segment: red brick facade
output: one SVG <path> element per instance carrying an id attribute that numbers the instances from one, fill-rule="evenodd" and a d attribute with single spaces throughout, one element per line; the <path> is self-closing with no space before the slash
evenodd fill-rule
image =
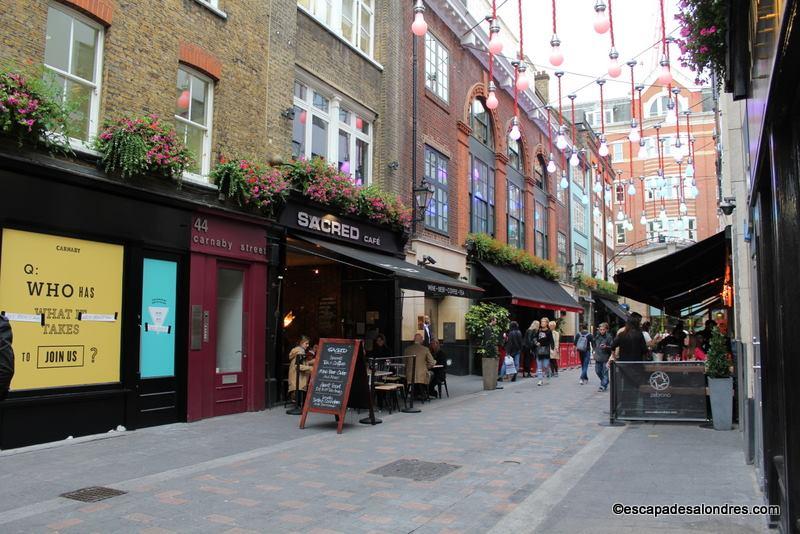
<path id="1" fill-rule="evenodd" d="M 222 65 L 221 61 L 209 52 L 198 46 L 190 43 L 182 42 L 179 45 L 179 61 L 200 71 L 206 74 L 215 80 L 220 80 L 222 72 Z"/>
<path id="2" fill-rule="evenodd" d="M 96 20 L 107 27 L 111 25 L 115 7 L 113 0 L 58 0 L 62 3 L 79 11 Z"/>

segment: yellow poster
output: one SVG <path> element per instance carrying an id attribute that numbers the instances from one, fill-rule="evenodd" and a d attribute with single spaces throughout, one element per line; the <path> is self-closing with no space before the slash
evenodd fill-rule
<path id="1" fill-rule="evenodd" d="M 21 390 L 118 382 L 120 378 L 120 353 L 123 246 L 7 229 L 2 230 L 2 250 L 0 254 L 0 309 L 8 314 L 13 330 L 13 347 L 15 354 L 15 375 L 11 384 L 11 390 Z"/>

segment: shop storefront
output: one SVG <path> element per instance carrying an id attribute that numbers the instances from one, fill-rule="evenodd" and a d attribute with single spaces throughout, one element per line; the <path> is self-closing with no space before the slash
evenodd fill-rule
<path id="1" fill-rule="evenodd" d="M 404 239 L 402 234 L 362 220 L 330 214 L 321 208 L 290 201 L 282 211 L 279 221 L 286 229 L 287 237 L 284 248 L 281 287 L 280 325 L 283 329 L 278 348 L 282 356 L 276 361 L 275 375 L 285 377 L 287 373 L 287 354 L 300 335 L 308 335 L 314 344 L 320 337 L 354 338 L 363 339 L 366 350 L 370 350 L 377 335 L 383 334 L 392 352 L 398 355 L 402 350 L 402 325 L 411 319 L 403 316 L 404 299 L 418 296 L 441 299 L 448 297 L 474 298 L 483 292 L 478 288 L 427 268 L 403 260 Z"/>
<path id="2" fill-rule="evenodd" d="M 263 409 L 265 405 L 265 375 L 267 356 L 268 262 L 273 249 L 268 242 L 267 230 L 263 224 L 244 218 L 235 219 L 211 212 L 198 212 L 192 215 L 190 241 L 191 257 L 189 311 L 188 420 Z"/>
<path id="3" fill-rule="evenodd" d="M 163 195 L 98 179 L 95 169 L 76 166 L 68 170 L 51 158 L 37 157 L 32 160 L 3 159 L 0 171 L 3 190 L 0 200 L 0 309 L 9 317 L 13 329 L 16 369 L 9 398 L 0 405 L 0 449 L 106 432 L 121 425 L 130 428 L 186 420 L 186 374 L 186 287 L 189 213 Z"/>

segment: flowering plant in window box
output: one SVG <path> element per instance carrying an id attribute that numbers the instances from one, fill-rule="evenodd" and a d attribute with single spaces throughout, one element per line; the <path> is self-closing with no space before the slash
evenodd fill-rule
<path id="1" fill-rule="evenodd" d="M 687 67 L 698 74 L 695 83 L 701 83 L 700 76 L 704 71 L 715 74 L 719 83 L 724 79 L 726 62 L 726 40 L 728 0 L 681 0 L 679 4 L 679 12 L 675 16 L 680 26 L 680 37 L 676 41 L 681 51 L 680 62 L 683 67 Z"/>
<path id="2" fill-rule="evenodd" d="M 273 215 L 275 210 L 286 198 L 290 191 L 291 184 L 280 169 L 262 165 L 245 159 L 239 159 L 230 161 L 223 160 L 212 169 L 210 176 L 219 188 L 221 197 L 226 197 L 235 201 L 240 206 L 253 208 L 268 216 Z"/>
<path id="3" fill-rule="evenodd" d="M 70 133 L 70 115 L 74 107 L 69 103 L 64 103 L 56 88 L 43 79 L 41 72 L 24 73 L 20 70 L 2 67 L 0 71 L 0 134 L 15 139 L 20 145 L 25 144 L 36 146 L 42 146 L 51 151 L 67 153 L 71 152 L 68 141 Z"/>
<path id="4" fill-rule="evenodd" d="M 179 139 L 173 126 L 164 122 L 156 115 L 151 114 L 140 118 L 123 117 L 106 123 L 95 141 L 95 148 L 101 155 L 101 162 L 107 173 L 119 172 L 123 178 L 152 173 L 179 180 L 193 159 L 191 153 Z"/>
<path id="5" fill-rule="evenodd" d="M 577 283 L 578 287 L 588 290 L 595 290 L 609 294 L 617 294 L 617 288 L 616 284 L 585 274 L 580 274 L 577 279 Z"/>
<path id="6" fill-rule="evenodd" d="M 342 172 L 335 166 L 320 158 L 307 159 L 301 158 L 283 165 L 286 179 L 291 182 L 293 187 L 311 201 L 334 208 L 339 214 L 361 216 L 380 224 L 391 226 L 396 229 L 407 231 L 411 224 L 411 212 L 395 195 L 381 190 L 375 186 L 363 186 L 355 184 L 352 177 Z"/>
<path id="7" fill-rule="evenodd" d="M 528 274 L 536 274 L 550 280 L 557 280 L 559 276 L 558 266 L 554 262 L 537 257 L 524 250 L 507 245 L 483 233 L 472 233 L 467 235 L 466 246 L 473 258 L 502 266 L 508 266 Z"/>

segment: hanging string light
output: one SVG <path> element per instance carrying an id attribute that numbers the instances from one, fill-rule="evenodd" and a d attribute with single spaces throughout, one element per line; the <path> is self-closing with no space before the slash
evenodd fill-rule
<path id="1" fill-rule="evenodd" d="M 688 209 L 685 201 L 684 184 L 684 179 L 682 173 L 682 165 L 680 161 L 678 164 L 679 186 L 679 200 L 680 198 L 679 211 L 680 215 L 686 215 Z"/>
<path id="2" fill-rule="evenodd" d="M 666 35 L 666 28 L 664 6 L 664 0 L 659 0 L 661 19 L 662 43 L 662 54 L 659 62 L 661 69 L 658 77 L 658 81 L 663 87 L 671 84 L 673 79 L 671 74 Z"/>
<path id="3" fill-rule="evenodd" d="M 577 167 L 579 164 L 578 150 L 576 144 L 575 114 L 575 102 L 576 94 L 571 94 L 567 96 L 571 101 L 571 121 L 572 153 L 570 157 L 569 164 L 573 167 Z"/>
<path id="4" fill-rule="evenodd" d="M 613 23 L 612 4 L 612 0 L 608 0 L 608 10 L 609 16 L 608 16 L 610 32 L 611 48 L 609 54 L 609 62 L 608 73 L 612 78 L 616 78 L 620 76 L 622 70 L 618 60 L 619 54 L 615 47 L 614 28 Z"/>
<path id="5" fill-rule="evenodd" d="M 489 58 L 489 70 L 488 95 L 486 101 L 486 107 L 490 110 L 497 109 L 499 102 L 496 96 L 496 87 L 493 78 L 493 72 L 494 56 L 495 54 L 492 50 L 491 41 L 494 36 L 499 33 L 499 27 L 496 22 L 497 21 L 496 10 L 496 0 L 492 0 L 492 14 L 489 19 L 490 27 L 490 35 Z"/>
<path id="6" fill-rule="evenodd" d="M 551 53 L 549 59 L 550 63 L 555 67 L 560 66 L 564 60 L 563 54 L 560 48 L 561 42 L 557 35 L 557 24 L 556 1 L 552 0 L 552 24 L 553 34 L 550 41 L 551 49 Z"/>
<path id="7" fill-rule="evenodd" d="M 637 143 L 641 140 L 641 136 L 636 117 L 636 100 L 635 95 L 634 72 L 634 68 L 637 63 L 635 60 L 631 60 L 626 63 L 630 67 L 631 89 L 631 130 L 627 138 L 633 143 Z M 634 156 L 631 150 L 631 158 Z"/>
<path id="8" fill-rule="evenodd" d="M 596 13 L 594 23 L 593 22 L 594 30 L 599 34 L 604 34 L 609 30 L 610 24 L 609 18 L 606 12 L 606 4 L 601 0 L 597 0 L 594 7 L 595 13 Z"/>
<path id="9" fill-rule="evenodd" d="M 530 85 L 530 81 L 526 73 L 527 68 L 524 61 L 523 34 L 523 25 L 522 0 L 518 0 L 518 7 L 519 29 L 519 48 L 518 55 L 517 76 L 515 85 L 518 92 L 523 92 L 527 91 Z"/>
<path id="10" fill-rule="evenodd" d="M 425 7 L 422 0 L 417 0 L 414 9 L 414 20 L 411 27 L 413 34 L 419 37 L 424 36 L 427 32 L 428 26 L 424 18 Z"/>
<path id="11" fill-rule="evenodd" d="M 683 143 L 681 142 L 680 133 L 679 97 L 680 89 L 681 88 L 675 87 L 671 90 L 674 95 L 674 100 L 676 123 L 676 140 L 674 144 L 675 152 L 674 156 L 677 163 L 683 158 L 685 148 Z"/>
<path id="12" fill-rule="evenodd" d="M 687 133 L 688 145 L 688 157 L 686 169 L 686 173 L 685 174 L 687 178 L 692 178 L 694 175 L 694 160 L 693 141 L 691 137 L 691 133 L 690 120 L 691 110 L 687 109 L 684 113 L 686 117 L 686 129 Z"/>
<path id="13" fill-rule="evenodd" d="M 641 183 L 642 195 L 641 199 L 642 212 L 640 220 L 640 225 L 646 226 L 647 222 L 646 213 L 646 197 L 645 182 L 645 178 L 642 174 L 639 178 Z"/>
<path id="14" fill-rule="evenodd" d="M 547 113 L 548 136 L 549 144 L 549 159 L 546 168 L 547 172 L 551 174 L 556 171 L 556 166 L 554 162 L 553 155 L 553 143 L 551 110 L 552 110 L 551 106 L 547 105 L 546 107 Z"/>
<path id="15" fill-rule="evenodd" d="M 564 71 L 557 71 L 554 73 L 557 78 L 558 97 L 559 113 L 559 131 L 556 142 L 557 148 L 562 151 L 565 150 L 568 144 L 564 132 L 563 116 L 562 101 L 562 87 L 561 80 L 564 74 Z"/>
<path id="16" fill-rule="evenodd" d="M 605 135 L 604 110 L 604 106 L 603 85 L 605 84 L 605 80 L 599 79 L 595 81 L 599 85 L 600 91 L 600 108 L 601 128 L 600 145 L 598 151 L 599 155 L 604 158 L 609 155 L 609 151 Z"/>
<path id="17" fill-rule="evenodd" d="M 639 147 L 638 158 L 641 160 L 647 158 L 648 152 L 645 147 L 646 145 L 643 132 L 644 117 L 643 112 L 642 93 L 645 88 L 645 86 L 641 84 L 634 86 L 638 94 L 639 136 Z"/>

